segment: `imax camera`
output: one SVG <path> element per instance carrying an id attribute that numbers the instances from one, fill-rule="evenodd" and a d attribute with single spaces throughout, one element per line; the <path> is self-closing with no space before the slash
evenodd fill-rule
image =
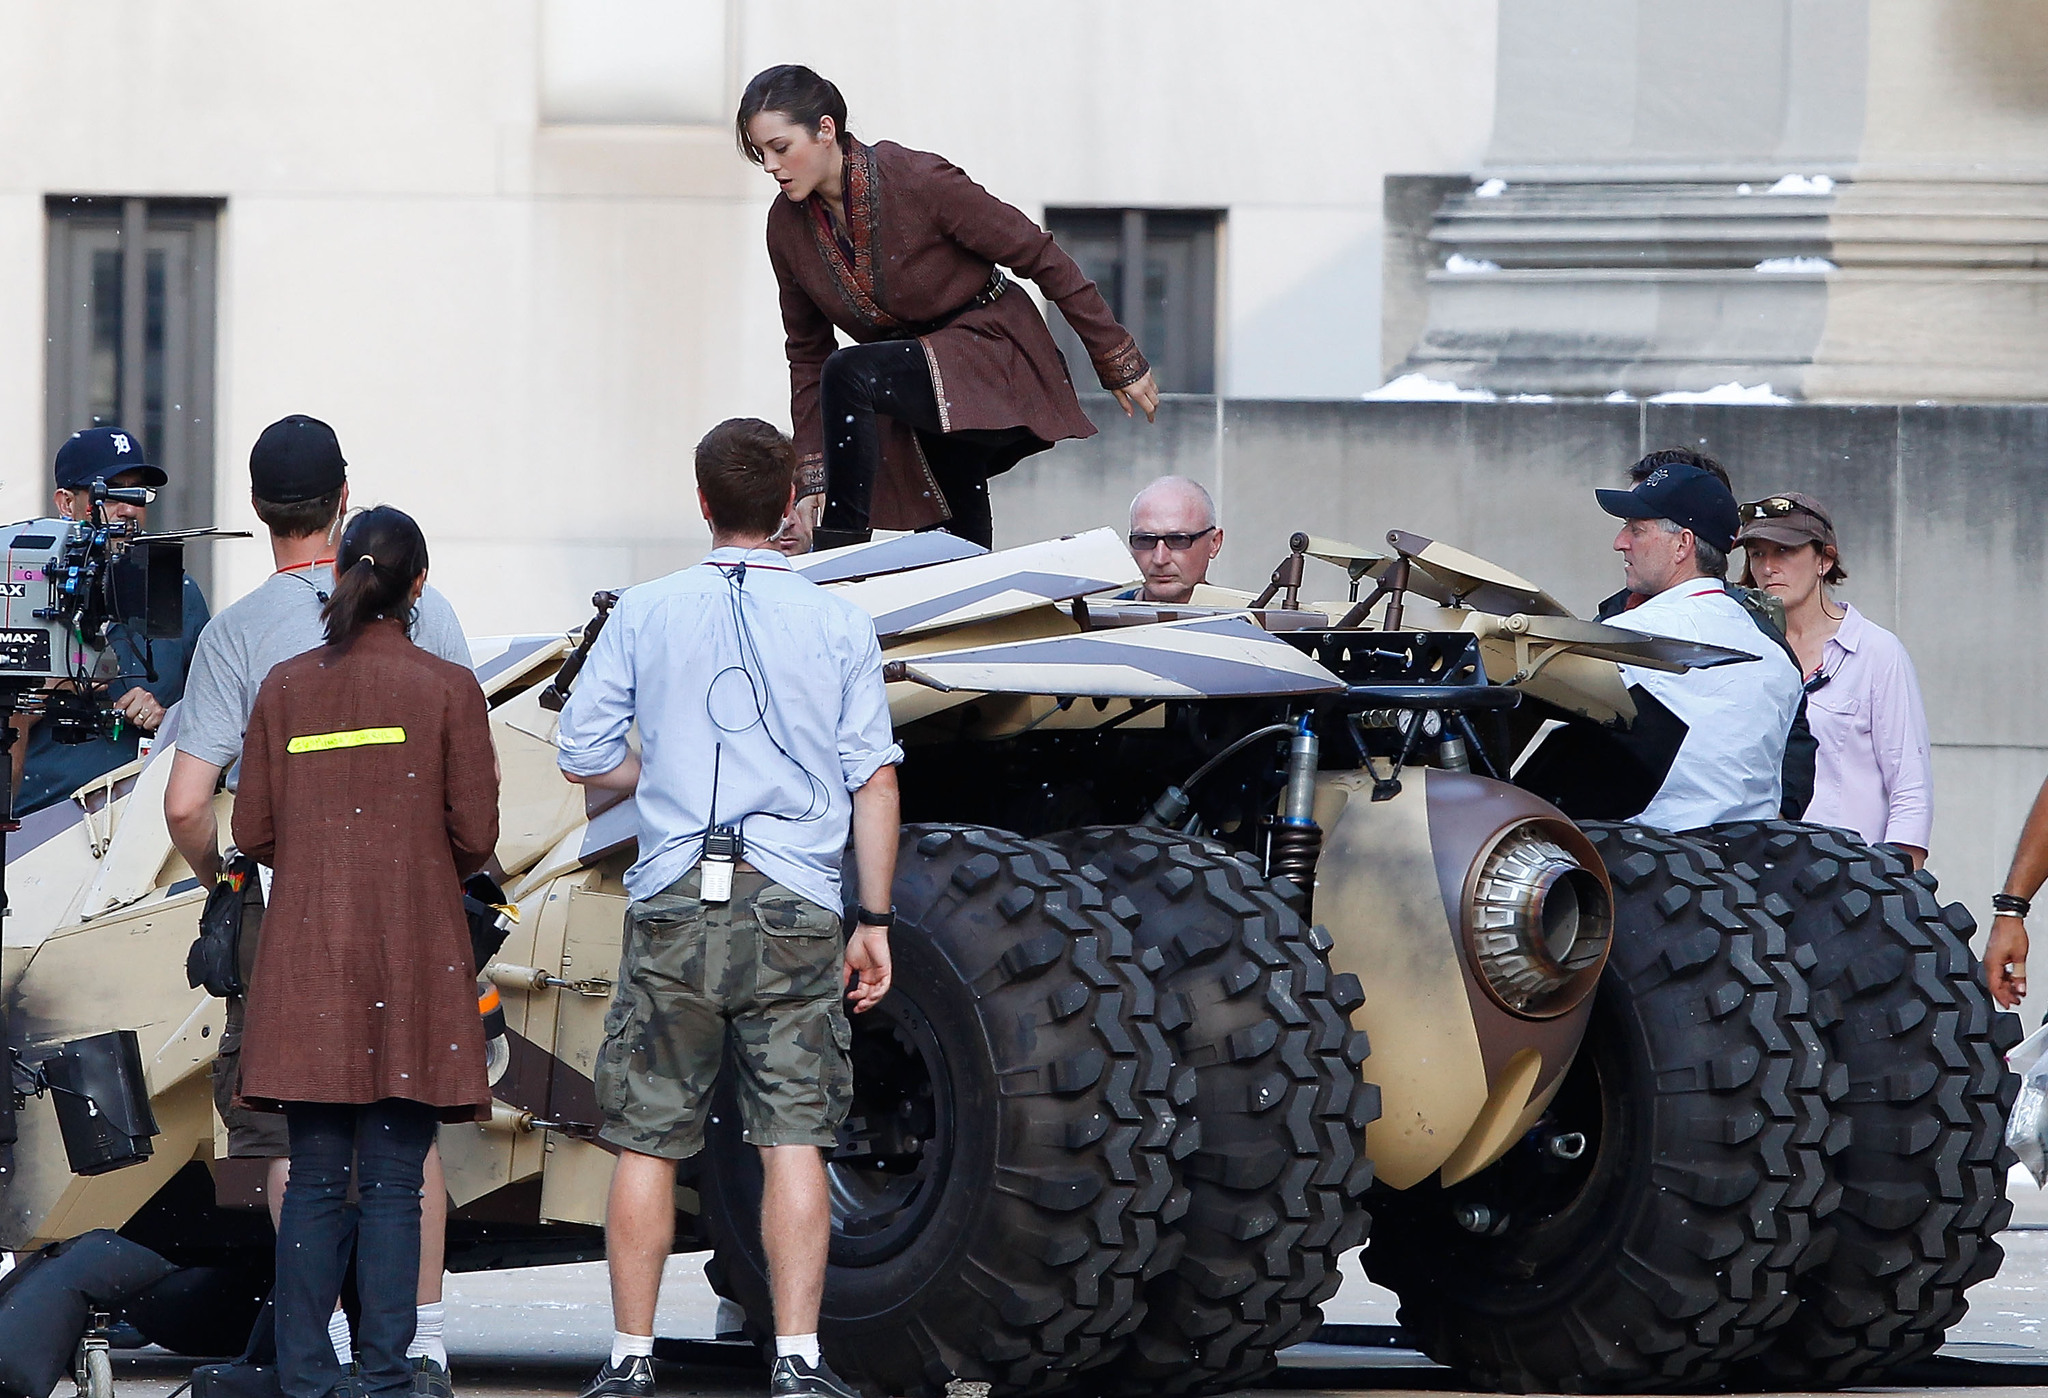
<path id="1" fill-rule="evenodd" d="M 0 526 L 0 712 L 40 713 L 51 720 L 57 741 L 78 742 L 118 730 L 119 714 L 104 705 L 105 690 L 124 677 L 132 684 L 155 678 L 149 642 L 183 634 L 183 547 L 190 538 L 223 536 L 213 529 L 151 535 L 134 522 L 106 520 L 104 506 L 109 501 L 147 505 L 154 493 L 145 487 L 114 488 L 97 479 L 91 486 L 92 516 L 85 520 L 47 518 Z M 48 688 L 47 680 L 72 680 L 68 688 Z"/>

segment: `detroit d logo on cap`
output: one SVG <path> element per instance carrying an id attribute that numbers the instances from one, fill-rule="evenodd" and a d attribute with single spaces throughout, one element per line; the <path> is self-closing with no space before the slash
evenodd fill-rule
<path id="1" fill-rule="evenodd" d="M 116 450 L 117 454 L 127 454 L 131 449 L 130 438 L 124 433 L 114 433 L 109 437 Z"/>

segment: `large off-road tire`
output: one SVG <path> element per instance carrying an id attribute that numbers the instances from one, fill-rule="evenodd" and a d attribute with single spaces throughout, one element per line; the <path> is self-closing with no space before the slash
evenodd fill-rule
<path id="1" fill-rule="evenodd" d="M 1448 1190 L 1429 1184 L 1376 1198 L 1366 1271 L 1401 1296 L 1400 1321 L 1426 1352 L 1480 1386 L 1510 1390 L 1648 1390 L 1704 1384 L 1762 1346 L 1795 1309 L 1795 1273 L 1809 1251 L 1813 1216 L 1831 1207 L 1822 1158 L 1829 1121 L 1823 1053 L 1809 1018 L 1804 980 L 1782 928 L 1762 913 L 1751 890 L 1701 843 L 1632 825 L 1584 825 L 1609 868 L 1617 904 L 1613 945 L 1581 1049 L 1545 1119 L 1497 1165 Z"/>
<path id="2" fill-rule="evenodd" d="M 1754 1363 L 1753 1379 L 1773 1388 L 1873 1384 L 1890 1368 L 1933 1352 L 1966 1309 L 1965 1290 L 1995 1273 L 2004 1253 L 1993 1237 L 2010 1218 L 2004 1125 L 2018 1086 L 2003 1057 L 2018 1037 L 2017 1017 L 1996 1012 L 1968 944 L 1975 923 L 1960 905 L 1940 906 L 1931 874 L 1917 874 L 1893 851 L 1873 848 L 1845 831 L 1772 821 L 1720 827 L 1711 832 L 1738 871 L 1752 882 L 1795 943 L 1812 948 L 1815 1021 L 1832 1056 L 1846 1071 L 1849 1086 L 1835 1112 L 1849 1125 L 1847 1146 L 1830 1161 L 1843 1192 L 1841 1207 L 1820 1225 L 1828 1257 L 1803 1280 L 1801 1309 Z"/>
<path id="3" fill-rule="evenodd" d="M 854 1018 L 854 1106 L 830 1162 L 835 1228 L 820 1333 L 832 1364 L 873 1394 L 937 1394 L 951 1378 L 989 1381 L 1002 1394 L 1053 1393 L 1141 1320 L 1141 1283 L 1162 1229 L 1183 1207 L 1168 1157 L 1176 1127 L 1171 1058 L 1155 1020 L 1150 970 L 1159 964 L 1116 919 L 1084 908 L 1089 889 L 1050 848 L 998 830 L 911 825 L 904 830 L 897 875 L 892 990 L 875 1009 Z M 772 1334 L 772 1315 L 759 1236 L 760 1168 L 727 1101 L 716 1113 L 699 1174 L 720 1292 L 741 1303 L 755 1328 Z"/>
<path id="4" fill-rule="evenodd" d="M 1306 925 L 1287 900 L 1298 896 L 1219 844 L 1153 827 L 1099 827 L 1051 837 L 1098 893 L 1099 904 L 1131 928 L 1141 948 L 1157 948 L 1165 963 L 1155 975 L 1161 1021 L 1179 1064 L 1194 1071 L 1194 1097 L 1181 1108 L 1199 1134 L 1179 1167 L 1191 1204 L 1162 1240 L 1173 1263 L 1146 1283 L 1146 1314 L 1101 1384 L 1128 1394 L 1221 1392 L 1246 1386 L 1273 1369 L 1276 1351 L 1308 1337 L 1321 1323 L 1320 1306 L 1340 1285 L 1339 1256 L 1365 1240 L 1364 1194 L 1372 1179 L 1363 1130 L 1378 1114 L 1378 1090 L 1360 1079 L 1369 1046 L 1348 1018 L 1364 999 L 1355 976 L 1332 976 L 1325 958 L 1329 934 Z"/>

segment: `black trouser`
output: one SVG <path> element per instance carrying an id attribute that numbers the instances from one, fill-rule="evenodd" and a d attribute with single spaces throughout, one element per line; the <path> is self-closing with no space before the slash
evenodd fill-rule
<path id="1" fill-rule="evenodd" d="M 434 1107 L 399 1098 L 368 1104 L 287 1103 L 292 1163 L 277 1240 L 276 1329 L 280 1386 L 288 1398 L 323 1398 L 344 1376 L 329 1341 L 328 1328 L 353 1248 L 361 1310 L 356 1335 L 364 1394 L 410 1394 L 412 1376 L 406 1354 L 416 1326 L 423 1163 L 435 1137 L 439 1113 Z M 352 1208 L 347 1201 L 353 1158 L 359 1204 Z"/>
<path id="2" fill-rule="evenodd" d="M 827 488 L 821 527 L 832 531 L 869 529 L 872 488 L 881 463 L 881 440 L 875 417 L 884 414 L 915 429 L 952 517 L 940 528 L 985 547 L 992 547 L 992 522 L 987 485 L 989 474 L 1031 434 L 1024 428 L 943 432 L 924 348 L 919 341 L 886 341 L 840 348 L 827 359 L 819 382 Z"/>

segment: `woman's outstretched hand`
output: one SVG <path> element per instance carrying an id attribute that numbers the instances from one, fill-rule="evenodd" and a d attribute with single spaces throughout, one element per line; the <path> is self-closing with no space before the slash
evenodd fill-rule
<path id="1" fill-rule="evenodd" d="M 1125 388 L 1112 391 L 1128 417 L 1133 417 L 1133 405 L 1143 410 L 1149 423 L 1156 421 L 1156 410 L 1160 397 L 1152 372 L 1148 370 L 1143 376 Z"/>

